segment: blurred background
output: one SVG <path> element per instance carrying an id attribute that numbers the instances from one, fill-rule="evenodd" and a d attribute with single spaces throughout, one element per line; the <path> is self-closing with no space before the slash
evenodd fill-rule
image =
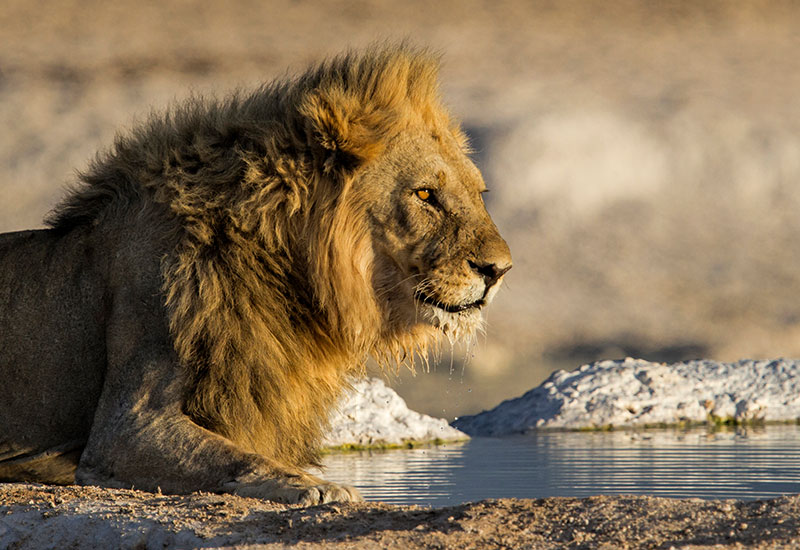
<path id="1" fill-rule="evenodd" d="M 391 383 L 415 410 L 449 418 L 482 410 L 536 386 L 555 368 L 571 369 L 591 360 L 633 356 L 658 361 L 800 356 L 800 4 L 790 1 L 466 0 L 340 1 L 240 0 L 224 2 L 145 0 L 112 2 L 91 0 L 51 2 L 5 0 L 0 11 L 0 232 L 36 227 L 97 150 L 109 146 L 115 133 L 192 92 L 221 95 L 233 87 L 249 87 L 304 68 L 326 56 L 379 39 L 407 39 L 443 52 L 443 94 L 471 137 L 489 188 L 488 207 L 512 249 L 515 266 L 488 314 L 488 329 L 474 346 L 445 349 L 430 372 L 388 374 Z"/>

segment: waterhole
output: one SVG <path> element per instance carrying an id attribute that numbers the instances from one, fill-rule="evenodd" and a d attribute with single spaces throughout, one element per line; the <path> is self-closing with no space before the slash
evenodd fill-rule
<path id="1" fill-rule="evenodd" d="M 354 452 L 330 454 L 325 457 L 323 474 L 328 480 L 355 485 L 367 500 L 399 504 L 443 506 L 490 498 L 537 498 L 555 496 L 581 497 L 600 494 L 626 494 L 676 497 L 759 499 L 800 492 L 800 425 L 778 425 L 729 429 L 654 430 L 595 432 L 539 432 L 528 435 L 499 438 L 474 438 L 466 442 L 403 450 Z"/>

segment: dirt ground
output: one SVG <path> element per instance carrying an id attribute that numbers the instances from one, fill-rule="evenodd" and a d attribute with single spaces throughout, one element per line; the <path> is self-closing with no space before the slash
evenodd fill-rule
<path id="1" fill-rule="evenodd" d="M 8 484 L 0 486 L 0 547 L 12 549 L 69 548 L 257 548 L 372 549 L 376 548 L 425 549 L 466 549 L 489 548 L 537 549 L 732 549 L 736 548 L 785 549 L 800 547 L 800 495 L 753 502 L 688 500 L 628 496 L 526 500 L 506 499 L 484 501 L 437 509 L 370 503 L 294 508 L 253 499 L 201 493 L 184 496 L 157 495 L 133 490 L 115 490 L 86 487 L 60 487 Z"/>

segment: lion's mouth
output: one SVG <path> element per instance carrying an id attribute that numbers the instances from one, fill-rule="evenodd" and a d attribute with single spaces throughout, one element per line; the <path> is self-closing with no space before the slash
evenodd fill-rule
<path id="1" fill-rule="evenodd" d="M 422 292 L 418 291 L 415 294 L 415 299 L 420 302 L 424 303 L 443 310 L 450 313 L 456 313 L 465 311 L 470 309 L 482 307 L 485 303 L 482 299 L 468 304 L 454 305 L 442 303 L 442 302 Z"/>

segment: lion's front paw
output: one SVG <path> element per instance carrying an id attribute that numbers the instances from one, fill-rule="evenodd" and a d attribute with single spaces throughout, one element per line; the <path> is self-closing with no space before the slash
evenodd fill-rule
<path id="1" fill-rule="evenodd" d="M 358 490 L 350 486 L 331 483 L 307 474 L 302 474 L 273 479 L 249 480 L 239 480 L 228 485 L 223 489 L 240 496 L 262 498 L 288 504 L 297 504 L 308 506 L 333 502 L 357 502 L 363 500 Z"/>
<path id="2" fill-rule="evenodd" d="M 321 484 L 299 489 L 298 499 L 296 502 L 304 506 L 308 506 L 333 502 L 356 502 L 363 501 L 361 494 L 356 488 L 346 485 L 340 485 L 323 481 Z"/>

